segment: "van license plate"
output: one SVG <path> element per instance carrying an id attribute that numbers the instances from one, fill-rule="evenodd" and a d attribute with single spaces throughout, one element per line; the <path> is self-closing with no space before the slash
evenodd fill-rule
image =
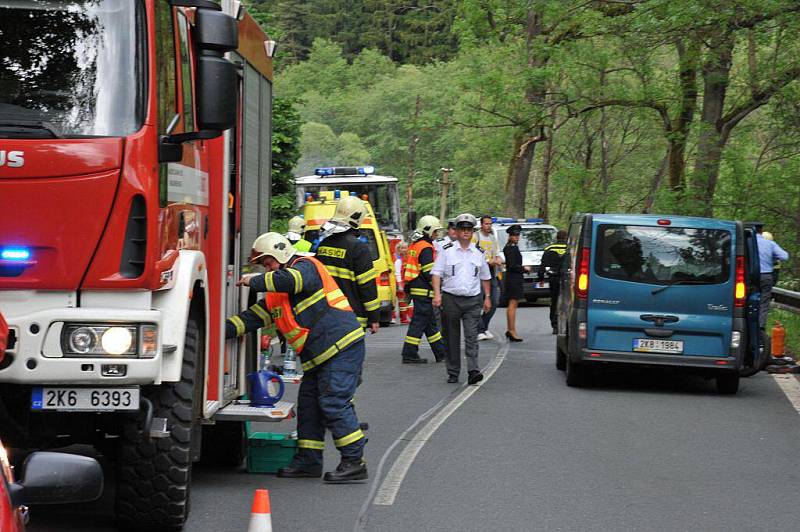
<path id="1" fill-rule="evenodd" d="M 672 340 L 650 339 L 638 338 L 633 340 L 633 351 L 640 352 L 666 353 L 675 354 L 683 353 L 684 341 Z"/>
<path id="2" fill-rule="evenodd" d="M 87 388 L 37 387 L 32 390 L 31 409 L 36 410 L 87 411 L 138 410 L 140 405 L 140 389 L 136 387 Z"/>

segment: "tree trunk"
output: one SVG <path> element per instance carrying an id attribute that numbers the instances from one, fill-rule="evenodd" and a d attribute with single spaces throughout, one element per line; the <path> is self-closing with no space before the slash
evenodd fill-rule
<path id="1" fill-rule="evenodd" d="M 690 214 L 709 216 L 713 216 L 713 199 L 718 177 L 722 150 L 725 140 L 721 133 L 723 115 L 732 59 L 733 37 L 725 36 L 712 44 L 702 70 L 704 85 L 703 104 L 701 120 L 701 128 L 698 139 L 697 157 L 691 187 L 691 196 L 686 204 Z"/>
<path id="2" fill-rule="evenodd" d="M 541 139 L 522 132 L 514 135 L 513 152 L 510 161 L 506 180 L 505 195 L 505 209 L 508 216 L 521 219 L 525 214 L 525 203 L 528 181 L 536 143 Z"/>
<path id="3" fill-rule="evenodd" d="M 688 48 L 681 40 L 676 43 L 679 61 L 680 106 L 677 118 L 671 121 L 671 125 L 668 137 L 669 144 L 668 157 L 669 185 L 671 190 L 677 192 L 683 191 L 685 187 L 686 145 L 689 132 L 693 119 L 698 97 L 697 84 L 697 72 L 699 49 L 699 43 L 695 40 L 688 42 Z"/>
<path id="4" fill-rule="evenodd" d="M 554 130 L 551 129 L 545 142 L 545 150 L 543 154 L 542 169 L 542 175 L 539 192 L 538 217 L 547 221 L 549 217 L 549 180 L 552 168 L 553 152 L 553 144 Z"/>

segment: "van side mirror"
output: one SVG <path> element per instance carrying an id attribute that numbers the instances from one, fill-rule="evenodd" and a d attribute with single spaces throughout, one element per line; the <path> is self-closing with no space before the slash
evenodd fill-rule
<path id="1" fill-rule="evenodd" d="M 21 479 L 11 485 L 9 490 L 13 505 L 18 505 L 89 502 L 98 499 L 103 491 L 104 479 L 101 467 L 95 458 L 63 453 L 47 452 L 35 452 L 28 457 L 23 465 Z"/>

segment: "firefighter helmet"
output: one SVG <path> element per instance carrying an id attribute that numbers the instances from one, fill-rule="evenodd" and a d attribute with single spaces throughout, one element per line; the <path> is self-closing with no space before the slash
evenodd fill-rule
<path id="1" fill-rule="evenodd" d="M 476 217 L 469 213 L 465 213 L 460 215 L 455 218 L 455 222 L 456 228 L 473 228 L 477 225 L 477 221 Z"/>
<path id="2" fill-rule="evenodd" d="M 294 216 L 289 220 L 287 232 L 296 234 L 301 236 L 304 234 L 306 227 L 306 222 L 303 217 L 298 216 Z"/>
<path id="3" fill-rule="evenodd" d="M 419 219 L 416 230 L 421 233 L 431 238 L 437 230 L 443 229 L 439 219 L 431 215 L 427 215 Z"/>
<path id="4" fill-rule="evenodd" d="M 281 264 L 286 264 L 295 253 L 295 250 L 287 238 L 279 233 L 269 232 L 261 235 L 255 240 L 252 247 L 250 261 L 253 262 L 265 256 L 271 256 Z"/>
<path id="5" fill-rule="evenodd" d="M 355 196 L 347 196 L 338 201 L 334 214 L 331 219 L 332 222 L 338 222 L 354 229 L 358 229 L 367 213 L 365 204 L 362 200 Z"/>

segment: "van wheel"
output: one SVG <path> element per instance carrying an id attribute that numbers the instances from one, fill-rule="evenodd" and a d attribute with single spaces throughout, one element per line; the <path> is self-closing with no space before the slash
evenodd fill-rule
<path id="1" fill-rule="evenodd" d="M 586 386 L 588 378 L 587 374 L 588 372 L 587 368 L 583 365 L 572 362 L 568 356 L 565 357 L 566 383 L 568 387 L 582 387 Z"/>
<path id="2" fill-rule="evenodd" d="M 716 389 L 719 394 L 728 395 L 732 395 L 738 392 L 740 377 L 738 373 L 732 372 L 716 376 Z"/>
<path id="3" fill-rule="evenodd" d="M 750 377 L 762 371 L 768 364 L 770 359 L 772 358 L 771 353 L 771 339 L 770 335 L 762 331 L 761 333 L 763 337 L 763 348 L 759 349 L 759 353 L 755 357 L 752 367 L 745 367 L 740 370 L 740 377 Z"/>
<path id="4" fill-rule="evenodd" d="M 154 407 L 154 416 L 167 418 L 170 435 L 164 438 L 153 439 L 147 434 L 142 433 L 140 420 L 136 417 L 124 427 L 120 440 L 118 463 L 118 486 L 115 503 L 117 519 L 122 527 L 130 529 L 180 530 L 185 523 L 189 510 L 189 494 L 193 456 L 193 449 L 197 449 L 201 433 L 196 412 L 200 405 L 203 387 L 202 333 L 195 320 L 191 317 L 187 323 L 184 352 L 180 381 L 152 387 L 146 392 Z"/>
<path id="5" fill-rule="evenodd" d="M 556 366 L 557 370 L 564 371 L 566 368 L 566 364 L 567 356 L 565 352 L 560 348 L 557 340 L 556 345 Z"/>

